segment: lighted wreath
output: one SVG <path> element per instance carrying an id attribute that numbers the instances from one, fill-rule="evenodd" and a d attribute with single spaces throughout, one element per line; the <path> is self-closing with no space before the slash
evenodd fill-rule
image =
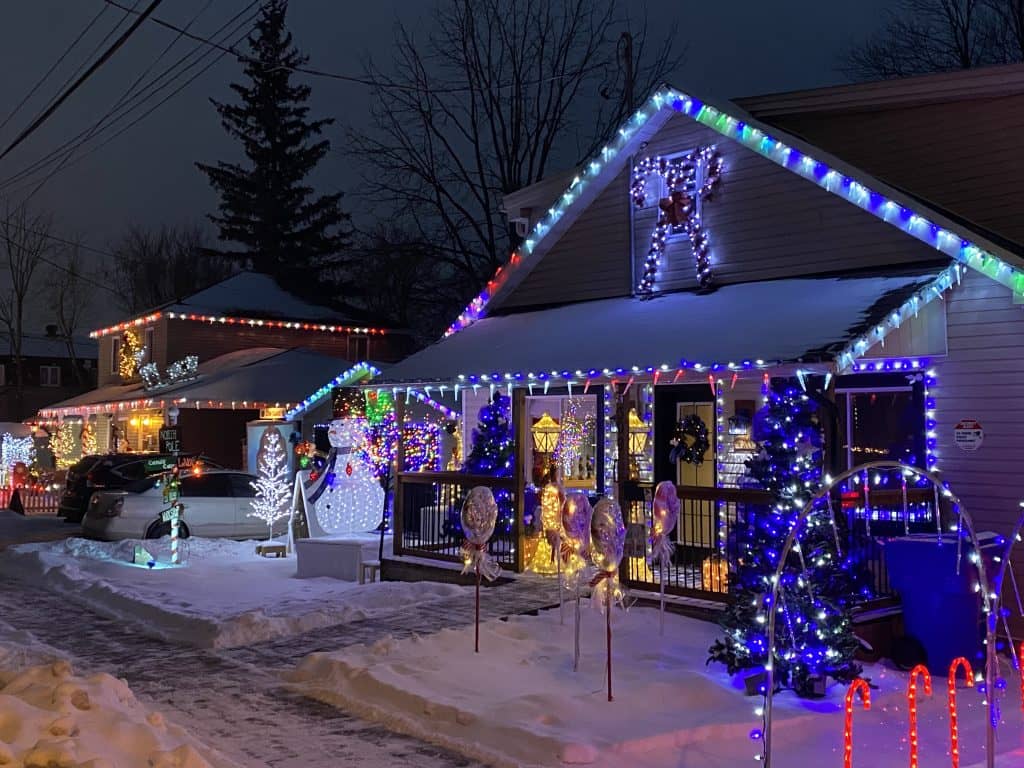
<path id="1" fill-rule="evenodd" d="M 698 465 L 703 463 L 705 455 L 710 447 L 707 426 L 697 414 L 691 414 L 679 421 L 669 444 L 673 446 L 670 452 L 669 457 L 672 462 L 682 461 L 689 464 Z"/>

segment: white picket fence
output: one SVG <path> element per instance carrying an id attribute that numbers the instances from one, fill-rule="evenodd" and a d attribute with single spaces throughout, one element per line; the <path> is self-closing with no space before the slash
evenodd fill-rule
<path id="1" fill-rule="evenodd" d="M 24 515 L 31 516 L 57 515 L 61 495 L 59 491 L 46 491 L 21 488 L 19 492 L 21 503 L 24 509 Z M 9 509 L 14 489 L 7 487 L 0 487 L 0 509 Z"/>

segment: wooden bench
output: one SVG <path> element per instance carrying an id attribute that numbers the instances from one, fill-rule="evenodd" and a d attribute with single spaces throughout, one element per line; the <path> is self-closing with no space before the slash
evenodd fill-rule
<path id="1" fill-rule="evenodd" d="M 287 556 L 287 547 L 283 544 L 258 544 L 256 547 L 256 554 L 260 556 L 267 557 L 283 558 Z"/>
<path id="2" fill-rule="evenodd" d="M 365 584 L 368 578 L 370 584 L 378 580 L 381 564 L 380 560 L 368 560 L 361 562 L 359 580 L 359 584 Z"/>

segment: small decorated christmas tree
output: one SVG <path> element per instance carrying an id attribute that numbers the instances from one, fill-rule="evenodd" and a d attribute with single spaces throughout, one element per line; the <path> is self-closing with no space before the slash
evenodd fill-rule
<path id="1" fill-rule="evenodd" d="M 491 403 L 481 409 L 478 415 L 478 424 L 472 434 L 472 447 L 465 464 L 465 470 L 472 474 L 499 477 L 511 476 L 513 459 L 513 439 L 510 410 L 510 398 L 499 393 L 494 396 Z"/>
<path id="2" fill-rule="evenodd" d="M 273 538 L 273 526 L 275 522 L 287 516 L 290 512 L 289 505 L 290 490 L 284 444 L 279 431 L 276 426 L 267 426 L 261 438 L 257 458 L 258 479 L 250 484 L 257 492 L 251 503 L 252 510 L 249 514 L 267 523 L 269 529 L 268 540 Z"/>
<path id="3" fill-rule="evenodd" d="M 55 464 L 57 469 L 68 469 L 74 462 L 75 442 L 74 427 L 71 422 L 64 421 L 60 423 L 56 433 L 52 434 L 49 441 L 49 447 L 53 455 Z"/>
<path id="4" fill-rule="evenodd" d="M 769 392 L 769 403 L 755 416 L 754 437 L 760 448 L 759 454 L 747 462 L 749 479 L 772 495 L 771 506 L 748 508 L 746 519 L 736 522 L 737 572 L 729 587 L 735 599 L 719 620 L 725 635 L 710 648 L 710 660 L 725 664 L 730 675 L 747 668 L 761 668 L 767 663 L 767 623 L 772 582 L 786 536 L 821 484 L 822 440 L 815 402 L 800 388 L 788 387 L 781 392 Z M 859 643 L 852 631 L 850 612 L 858 593 L 858 577 L 851 565 L 841 560 L 828 510 L 817 508 L 805 524 L 782 575 L 777 606 L 774 681 L 803 695 L 813 694 L 815 683 L 828 676 L 845 683 L 856 677 L 862 669 L 853 659 Z"/>

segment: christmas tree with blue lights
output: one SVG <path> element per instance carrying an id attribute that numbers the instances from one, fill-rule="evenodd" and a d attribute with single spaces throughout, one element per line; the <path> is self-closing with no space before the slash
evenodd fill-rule
<path id="1" fill-rule="evenodd" d="M 465 470 L 472 474 L 497 477 L 507 477 L 512 475 L 513 455 L 514 450 L 509 398 L 499 393 L 494 395 L 492 401 L 480 410 L 478 416 L 478 424 L 472 434 L 472 448 L 465 461 Z"/>
<path id="2" fill-rule="evenodd" d="M 736 570 L 730 577 L 730 592 L 735 599 L 719 620 L 725 636 L 711 646 L 709 660 L 725 664 L 730 675 L 749 668 L 763 668 L 767 661 L 767 630 L 771 585 L 785 540 L 797 519 L 821 485 L 822 439 L 817 403 L 800 388 L 788 386 L 778 392 L 768 392 L 768 402 L 755 417 L 753 436 L 760 448 L 759 454 L 747 462 L 749 480 L 772 495 L 770 506 L 748 506 L 745 518 L 735 522 Z M 848 683 L 862 671 L 854 659 L 859 643 L 852 630 L 850 611 L 862 594 L 857 569 L 837 551 L 837 537 L 827 508 L 816 509 L 805 524 L 783 572 L 777 605 L 774 680 L 804 696 L 822 692 L 824 677 Z"/>

